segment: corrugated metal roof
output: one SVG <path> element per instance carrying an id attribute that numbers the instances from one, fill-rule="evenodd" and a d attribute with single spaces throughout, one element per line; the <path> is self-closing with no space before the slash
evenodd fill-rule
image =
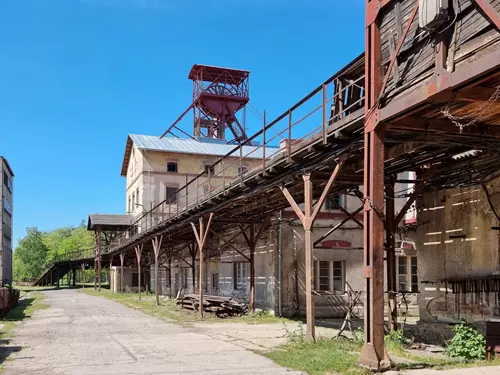
<path id="1" fill-rule="evenodd" d="M 90 214 L 88 220 L 88 230 L 91 230 L 95 228 L 95 226 L 100 226 L 105 227 L 108 229 L 114 229 L 118 230 L 121 228 L 126 228 L 133 224 L 133 215 L 126 215 L 104 214 Z"/>
<path id="2" fill-rule="evenodd" d="M 197 141 L 192 139 L 184 139 L 172 137 L 165 137 L 131 134 L 129 136 L 138 148 L 146 150 L 193 154 L 217 156 L 224 156 L 233 150 L 237 146 L 233 144 L 228 144 L 222 141 L 207 139 L 201 139 Z M 262 147 L 254 146 L 243 146 L 243 157 L 250 158 L 262 158 L 263 154 Z M 278 148 L 272 147 L 266 147 L 266 156 L 272 155 L 278 151 Z M 239 156 L 239 150 L 234 156 Z"/>

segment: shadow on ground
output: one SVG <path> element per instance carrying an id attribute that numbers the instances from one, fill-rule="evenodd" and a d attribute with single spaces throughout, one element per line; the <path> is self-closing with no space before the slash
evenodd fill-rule
<path id="1" fill-rule="evenodd" d="M 21 298 L 16 306 L 9 311 L 2 319 L 0 323 L 6 326 L 11 322 L 19 322 L 31 316 L 27 314 L 27 309 L 33 304 L 34 298 Z M 6 333 L 4 328 L 2 329 L 0 343 L 0 365 L 13 353 L 18 352 L 23 348 L 21 346 L 11 345 L 11 339 L 3 337 L 8 334 L 8 330 Z"/>

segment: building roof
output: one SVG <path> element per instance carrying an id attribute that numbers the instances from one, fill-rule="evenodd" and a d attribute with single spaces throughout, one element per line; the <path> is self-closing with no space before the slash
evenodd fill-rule
<path id="1" fill-rule="evenodd" d="M 244 80 L 248 77 L 250 72 L 246 70 L 235 69 L 229 68 L 205 65 L 195 64 L 192 68 L 189 74 L 188 78 L 192 80 L 201 80 L 209 82 L 226 83 L 236 85 L 240 84 Z"/>
<path id="2" fill-rule="evenodd" d="M 89 214 L 88 221 L 87 230 L 94 230 L 98 227 L 103 230 L 120 231 L 126 230 L 132 225 L 133 221 L 133 216 L 131 215 L 97 214 Z"/>
<path id="3" fill-rule="evenodd" d="M 226 155 L 235 149 L 236 145 L 232 144 L 228 144 L 221 140 L 209 139 L 203 138 L 198 140 L 177 138 L 173 137 L 164 137 L 132 134 L 128 136 L 122 167 L 121 175 L 126 177 L 132 146 L 134 143 L 139 150 L 144 150 L 175 153 L 194 154 L 198 155 L 217 156 L 221 157 Z M 248 159 L 258 159 L 263 157 L 262 147 L 254 146 L 243 146 L 243 156 Z M 266 147 L 266 157 L 276 153 L 279 149 L 275 147 Z"/>
<path id="4" fill-rule="evenodd" d="M 6 158 L 2 156 L 0 156 L 0 160 L 4 160 L 3 161 L 5 165 L 9 171 L 12 177 L 14 177 L 14 175 L 13 171 L 10 166 Z"/>

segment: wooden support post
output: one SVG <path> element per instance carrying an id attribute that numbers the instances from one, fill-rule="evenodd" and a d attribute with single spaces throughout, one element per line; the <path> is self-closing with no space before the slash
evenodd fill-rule
<path id="1" fill-rule="evenodd" d="M 396 264 L 395 247 L 396 245 L 395 234 L 398 224 L 395 220 L 395 196 L 394 192 L 395 184 L 394 177 L 391 182 L 387 184 L 385 189 L 386 195 L 386 210 L 385 214 L 386 220 L 386 238 L 387 278 L 388 300 L 388 313 L 389 311 L 388 320 L 389 330 L 397 330 L 397 294 L 396 271 Z"/>
<path id="2" fill-rule="evenodd" d="M 143 248 L 143 244 L 139 245 L 135 247 L 136 256 L 137 260 L 138 274 L 138 282 L 139 296 L 139 300 L 141 300 L 141 257 Z"/>
<path id="3" fill-rule="evenodd" d="M 195 265 L 196 260 L 196 256 L 197 250 L 195 242 L 188 244 L 188 249 L 191 256 L 191 262 L 190 266 L 192 271 L 192 279 L 193 293 L 195 293 L 196 285 L 196 263 Z"/>
<path id="4" fill-rule="evenodd" d="M 155 259 L 155 286 L 156 304 L 158 305 L 160 304 L 159 297 L 159 290 L 160 286 L 159 279 L 159 258 L 162 241 L 163 236 L 161 234 L 158 238 L 158 236 L 154 237 L 152 241 Z"/>
<path id="5" fill-rule="evenodd" d="M 203 305 L 203 285 L 204 277 L 203 273 L 204 261 L 204 247 L 205 243 L 211 224 L 213 216 L 212 212 L 209 217 L 208 222 L 206 228 L 204 227 L 203 216 L 199 220 L 199 232 L 192 221 L 191 224 L 198 245 L 199 253 L 200 251 L 199 260 L 199 310 L 200 318 L 203 319 L 204 308 Z"/>
<path id="6" fill-rule="evenodd" d="M 270 218 L 266 217 L 257 233 L 255 229 L 255 224 L 251 224 L 249 227 L 249 234 L 246 233 L 243 227 L 240 224 L 240 229 L 242 233 L 249 248 L 250 256 L 249 255 L 250 267 L 250 311 L 255 313 L 255 252 L 257 243 L 260 236 L 265 228 L 267 227 L 269 219 Z"/>
<path id="7" fill-rule="evenodd" d="M 120 271 L 121 278 L 120 285 L 120 290 L 122 294 L 124 291 L 124 273 L 123 275 L 124 269 L 124 263 L 125 253 L 123 250 L 120 254 L 120 266 L 121 264 Z"/>
<path id="8" fill-rule="evenodd" d="M 82 263 L 81 265 L 82 273 L 82 277 L 81 284 L 82 282 L 82 287 L 85 288 L 85 267 L 86 269 L 85 263 Z"/>
<path id="9" fill-rule="evenodd" d="M 71 286 L 76 287 L 76 268 L 73 267 L 72 272 L 72 283 L 73 285 Z"/>
<path id="10" fill-rule="evenodd" d="M 306 309 L 307 331 L 307 338 L 311 340 L 315 340 L 315 323 L 313 293 L 313 249 L 312 226 L 332 186 L 339 174 L 344 161 L 339 161 L 331 175 L 320 197 L 314 205 L 312 199 L 312 183 L 310 178 L 310 174 L 303 174 L 304 184 L 304 202 L 305 210 L 303 213 L 286 187 L 280 187 L 287 200 L 300 220 L 303 226 L 305 234 L 305 258 L 306 278 L 305 282 L 306 288 Z"/>

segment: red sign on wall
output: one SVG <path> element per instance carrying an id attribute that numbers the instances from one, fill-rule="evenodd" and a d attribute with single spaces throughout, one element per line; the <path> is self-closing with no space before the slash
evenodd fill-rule
<path id="1" fill-rule="evenodd" d="M 321 243 L 323 247 L 328 248 L 348 248 L 352 247 L 350 242 L 342 240 L 329 240 Z"/>

